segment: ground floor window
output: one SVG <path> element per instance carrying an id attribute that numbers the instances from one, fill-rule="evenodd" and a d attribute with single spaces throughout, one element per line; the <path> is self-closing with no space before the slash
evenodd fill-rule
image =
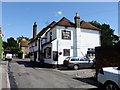
<path id="1" fill-rule="evenodd" d="M 53 60 L 56 61 L 58 60 L 58 51 L 53 51 Z"/>
<path id="2" fill-rule="evenodd" d="M 66 56 L 70 56 L 70 49 L 63 49 L 63 55 Z"/>
<path id="3" fill-rule="evenodd" d="M 46 59 L 50 59 L 51 57 L 51 47 L 48 47 L 44 49 L 44 56 Z"/>

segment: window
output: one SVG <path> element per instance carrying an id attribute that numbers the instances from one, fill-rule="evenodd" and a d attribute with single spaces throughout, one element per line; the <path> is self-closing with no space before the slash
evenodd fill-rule
<path id="1" fill-rule="evenodd" d="M 87 58 L 81 58 L 80 61 L 89 61 L 89 59 Z"/>
<path id="2" fill-rule="evenodd" d="M 45 39 L 45 43 L 47 43 L 47 34 L 46 32 L 44 39 Z"/>
<path id="3" fill-rule="evenodd" d="M 70 59 L 70 57 L 68 57 L 64 60 L 67 61 L 71 60 Z"/>
<path id="4" fill-rule="evenodd" d="M 120 70 L 120 67 L 118 67 L 117 70 Z"/>
<path id="5" fill-rule="evenodd" d="M 50 32 L 50 41 L 52 41 L 52 32 Z"/>
<path id="6" fill-rule="evenodd" d="M 71 40 L 71 32 L 70 31 L 62 30 L 62 39 Z"/>
<path id="7" fill-rule="evenodd" d="M 58 60 L 58 52 L 57 51 L 53 51 L 53 60 L 56 61 Z"/>
<path id="8" fill-rule="evenodd" d="M 44 57 L 48 59 L 52 58 L 51 57 L 51 47 L 48 47 L 44 49 Z"/>
<path id="9" fill-rule="evenodd" d="M 71 61 L 79 61 L 79 59 L 78 58 L 75 58 L 71 59 Z"/>
<path id="10" fill-rule="evenodd" d="M 35 46 L 37 46 L 37 40 L 35 43 Z"/>
<path id="11" fill-rule="evenodd" d="M 70 56 L 70 49 L 63 49 L 63 55 L 66 56 Z"/>

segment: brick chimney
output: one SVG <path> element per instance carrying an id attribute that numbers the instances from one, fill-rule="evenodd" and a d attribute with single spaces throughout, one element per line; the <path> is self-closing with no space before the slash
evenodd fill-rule
<path id="1" fill-rule="evenodd" d="M 34 22 L 33 29 L 33 40 L 36 36 L 37 30 L 37 26 L 36 22 Z"/>
<path id="2" fill-rule="evenodd" d="M 77 12 L 76 11 L 76 16 L 74 18 L 75 22 L 75 26 L 76 28 L 80 28 L 80 18 Z"/>

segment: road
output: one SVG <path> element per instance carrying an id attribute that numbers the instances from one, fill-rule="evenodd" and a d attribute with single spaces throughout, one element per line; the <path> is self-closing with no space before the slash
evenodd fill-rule
<path id="1" fill-rule="evenodd" d="M 71 70 L 65 70 L 59 69 L 61 70 L 50 68 L 49 66 L 45 67 L 37 65 L 31 64 L 29 60 L 25 60 L 17 59 L 19 60 L 14 60 L 9 63 L 9 76 L 10 80 L 11 88 L 81 88 L 85 90 L 92 89 L 97 89 L 97 83 L 94 81 L 93 76 L 94 73 L 93 70 L 89 69 L 83 70 L 85 69 L 75 71 Z M 90 74 L 91 73 L 93 74 Z"/>

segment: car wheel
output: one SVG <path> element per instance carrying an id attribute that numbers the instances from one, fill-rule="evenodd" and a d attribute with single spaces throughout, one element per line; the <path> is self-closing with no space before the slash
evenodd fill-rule
<path id="1" fill-rule="evenodd" d="M 119 89 L 117 85 L 116 84 L 112 82 L 109 82 L 104 85 L 105 90 L 118 90 Z"/>
<path id="2" fill-rule="evenodd" d="M 73 66 L 74 70 L 78 70 L 79 66 L 77 65 L 75 65 Z"/>

